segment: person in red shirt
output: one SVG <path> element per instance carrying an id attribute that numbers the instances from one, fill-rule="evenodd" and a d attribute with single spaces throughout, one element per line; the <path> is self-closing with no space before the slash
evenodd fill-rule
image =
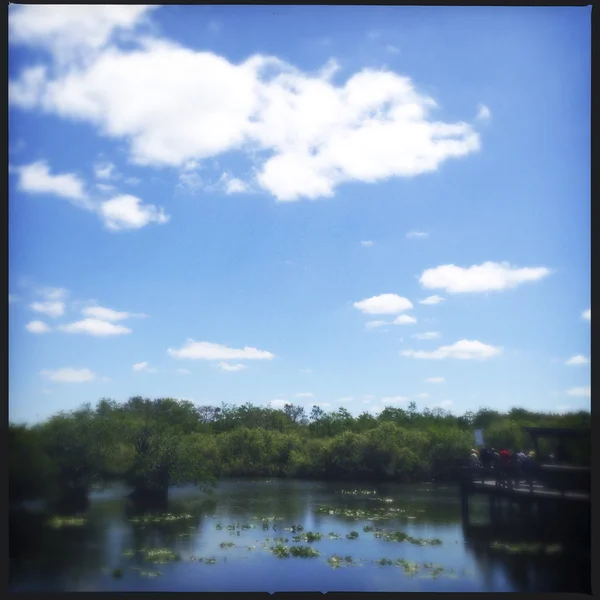
<path id="1" fill-rule="evenodd" d="M 509 472 L 511 460 L 511 455 L 509 451 L 504 448 L 502 448 L 500 452 L 500 473 L 503 487 L 507 487 L 506 486 L 510 480 L 510 474 Z"/>

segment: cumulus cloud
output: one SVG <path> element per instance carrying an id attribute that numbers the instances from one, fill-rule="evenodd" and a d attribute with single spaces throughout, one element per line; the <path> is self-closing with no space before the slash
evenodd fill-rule
<path id="1" fill-rule="evenodd" d="M 372 247 L 374 244 L 374 242 L 370 240 L 366 240 L 360 242 L 363 247 Z"/>
<path id="2" fill-rule="evenodd" d="M 425 239 L 429 237 L 429 233 L 421 231 L 415 230 L 416 231 L 411 231 L 406 234 L 406 237 L 410 239 Z"/>
<path id="3" fill-rule="evenodd" d="M 580 355 L 575 355 L 568 360 L 566 362 L 567 365 L 587 365 L 591 362 L 590 361 L 586 356 L 579 354 Z"/>
<path id="4" fill-rule="evenodd" d="M 85 190 L 85 182 L 74 173 L 52 174 L 46 161 L 38 161 L 33 163 L 14 168 L 19 177 L 17 186 L 19 190 L 33 194 L 50 194 L 67 199 L 78 205 L 89 208 L 91 204 Z"/>
<path id="5" fill-rule="evenodd" d="M 413 334 L 412 337 L 419 340 L 427 340 L 436 339 L 440 337 L 440 333 L 436 331 L 430 331 L 432 332 L 428 332 Z"/>
<path id="6" fill-rule="evenodd" d="M 31 309 L 37 312 L 45 314 L 51 317 L 58 317 L 64 314 L 65 308 L 64 302 L 54 301 L 48 301 L 44 302 L 34 302 L 29 305 Z"/>
<path id="7" fill-rule="evenodd" d="M 408 402 L 408 398 L 407 397 L 397 396 L 392 396 L 390 397 L 385 397 L 381 399 L 381 403 L 387 405 L 394 404 L 398 405 L 399 404 L 404 404 Z"/>
<path id="8" fill-rule="evenodd" d="M 295 397 L 300 398 L 310 398 L 314 397 L 314 394 L 310 392 L 303 392 L 301 393 L 297 393 L 296 392 Z"/>
<path id="9" fill-rule="evenodd" d="M 445 382 L 445 378 L 443 377 L 431 377 L 424 380 L 428 383 L 438 384 L 439 383 L 443 383 Z"/>
<path id="10" fill-rule="evenodd" d="M 141 362 L 133 365 L 132 368 L 133 371 L 138 372 L 156 373 L 157 369 L 150 366 L 148 362 Z"/>
<path id="11" fill-rule="evenodd" d="M 225 181 L 225 192 L 228 194 L 243 193 L 249 190 L 248 184 L 242 180 L 238 178 L 233 177 L 229 178 Z"/>
<path id="12" fill-rule="evenodd" d="M 85 190 L 85 182 L 73 173 L 67 173 L 52 175 L 45 160 L 27 165 L 13 168 L 19 176 L 18 187 L 21 191 L 36 194 L 46 193 L 62 197 L 70 201 L 78 207 L 98 214 L 103 221 L 107 229 L 115 231 L 119 230 L 138 229 L 152 223 L 166 223 L 171 218 L 162 210 L 151 204 L 145 204 L 137 197 L 130 195 L 118 195 L 108 200 L 102 201 L 91 198 Z M 104 184 L 98 184 L 102 192 L 110 192 L 113 188 Z"/>
<path id="13" fill-rule="evenodd" d="M 588 309 L 582 312 L 582 318 L 588 321 L 591 321 L 591 309 Z"/>
<path id="14" fill-rule="evenodd" d="M 437 295 L 433 295 L 419 301 L 420 304 L 427 305 L 435 305 L 440 303 L 444 301 L 446 299 Z"/>
<path id="15" fill-rule="evenodd" d="M 133 317 L 141 317 L 145 315 L 136 313 L 122 312 L 99 306 L 89 306 L 82 309 L 82 314 L 87 317 L 108 321 L 115 321 L 124 320 Z"/>
<path id="16" fill-rule="evenodd" d="M 127 141 L 133 162 L 146 165 L 181 167 L 188 159 L 200 160 L 237 150 L 249 152 L 258 161 L 256 183 L 280 201 L 331 197 L 339 185 L 353 181 L 372 183 L 394 177 L 410 177 L 434 171 L 447 160 L 466 156 L 480 150 L 480 137 L 472 124 L 462 121 L 451 123 L 435 119 L 436 101 L 419 90 L 410 78 L 385 69 L 364 69 L 351 75 L 342 85 L 333 83 L 334 64 L 330 62 L 318 72 L 306 73 L 274 56 L 254 55 L 237 64 L 209 51 L 197 51 L 157 37 L 130 37 L 129 49 L 107 44 L 116 28 L 132 29 L 146 8 L 124 6 L 107 8 L 107 17 L 83 10 L 84 18 L 64 17 L 72 7 L 61 7 L 58 27 L 35 27 L 22 25 L 29 19 L 39 23 L 42 7 L 29 5 L 15 25 L 15 13 L 11 13 L 11 29 L 21 33 L 15 39 L 48 47 L 58 55 L 59 40 L 64 39 L 63 47 L 83 46 L 95 50 L 81 59 L 80 47 L 63 69 L 46 70 L 37 66 L 24 70 L 9 85 L 9 102 L 25 109 L 37 108 L 66 119 L 90 123 L 104 135 Z M 116 17 L 115 9 L 140 9 Z M 98 17 L 105 26 L 91 25 Z M 63 62 L 68 53 L 60 52 Z"/>
<path id="17" fill-rule="evenodd" d="M 65 383 L 78 383 L 89 382 L 95 380 L 96 376 L 94 372 L 87 368 L 78 369 L 70 368 L 61 368 L 63 369 L 51 370 L 45 369 L 40 372 L 41 376 L 51 381 Z"/>
<path id="18" fill-rule="evenodd" d="M 44 321 L 35 320 L 27 323 L 26 328 L 29 332 L 38 334 L 41 333 L 46 333 L 51 331 L 51 329 Z"/>
<path id="19" fill-rule="evenodd" d="M 465 340 L 461 340 L 452 345 L 442 346 L 436 350 L 430 352 L 409 350 L 401 352 L 403 356 L 424 359 L 445 359 L 450 358 L 462 360 L 485 360 L 498 355 L 502 352 L 502 348 L 490 346 L 478 341 Z"/>
<path id="20" fill-rule="evenodd" d="M 486 262 L 480 265 L 476 265 L 466 268 L 456 266 L 452 264 L 424 270 L 418 282 L 425 288 L 434 289 L 443 289 L 450 294 L 463 293 L 497 291 L 516 287 L 523 283 L 537 281 L 549 275 L 551 271 L 547 267 L 523 268 L 512 267 L 508 262 L 498 263 Z"/>
<path id="21" fill-rule="evenodd" d="M 417 319 L 414 317 L 406 315 L 400 315 L 394 319 L 393 324 L 398 325 L 402 325 L 413 324 L 417 323 Z"/>
<path id="22" fill-rule="evenodd" d="M 574 397 L 591 397 L 591 385 L 586 387 L 576 387 L 572 388 L 567 391 L 567 395 Z"/>
<path id="23" fill-rule="evenodd" d="M 491 112 L 489 108 L 484 104 L 479 104 L 478 107 L 478 111 L 476 116 L 476 120 L 481 121 L 486 121 L 490 119 L 491 117 Z"/>
<path id="24" fill-rule="evenodd" d="M 364 313 L 369 314 L 396 314 L 413 308 L 412 303 L 407 299 L 396 294 L 383 294 L 378 296 L 374 296 L 354 303 L 353 306 Z"/>
<path id="25" fill-rule="evenodd" d="M 54 301 L 63 300 L 68 296 L 68 290 L 64 288 L 47 287 L 37 291 L 39 294 L 43 296 L 46 300 L 50 300 Z"/>
<path id="26" fill-rule="evenodd" d="M 132 330 L 124 326 L 111 323 L 100 319 L 92 318 L 87 318 L 82 320 L 60 326 L 59 329 L 67 333 L 80 334 L 86 334 L 98 337 L 104 337 L 108 336 L 128 334 L 132 332 Z"/>
<path id="27" fill-rule="evenodd" d="M 164 209 L 159 209 L 155 206 L 150 204 L 143 204 L 139 198 L 131 195 L 121 195 L 100 204 L 100 213 L 104 220 L 105 226 L 110 230 L 116 231 L 120 230 L 137 229 L 141 228 L 153 222 L 158 223 L 165 223 L 169 221 L 170 217 L 164 213 Z"/>
<path id="28" fill-rule="evenodd" d="M 110 162 L 105 163 L 96 163 L 94 166 L 94 172 L 96 177 L 100 179 L 111 179 L 116 176 L 115 171 L 115 165 Z"/>
<path id="29" fill-rule="evenodd" d="M 381 320 L 372 320 L 374 321 L 369 321 L 365 323 L 365 328 L 369 330 L 376 329 L 380 328 L 388 324 L 386 323 L 388 322 Z"/>
<path id="30" fill-rule="evenodd" d="M 217 364 L 217 366 L 220 370 L 227 372 L 235 372 L 247 369 L 248 368 L 246 365 L 242 364 L 232 364 L 224 362 L 221 362 Z"/>
<path id="31" fill-rule="evenodd" d="M 227 347 L 223 345 L 203 341 L 197 342 L 192 339 L 188 339 L 182 348 L 177 349 L 168 348 L 167 353 L 177 359 L 210 360 L 270 360 L 276 357 L 272 353 L 247 346 L 242 349 L 236 349 Z"/>

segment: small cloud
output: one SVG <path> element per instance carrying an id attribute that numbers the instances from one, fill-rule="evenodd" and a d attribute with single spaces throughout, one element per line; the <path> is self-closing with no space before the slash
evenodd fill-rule
<path id="1" fill-rule="evenodd" d="M 417 319 L 411 316 L 405 315 L 400 315 L 394 319 L 393 324 L 398 325 L 416 324 L 417 323 Z"/>
<path id="2" fill-rule="evenodd" d="M 481 121 L 488 121 L 491 117 L 491 112 L 489 108 L 484 104 L 479 104 L 478 107 L 478 111 L 476 116 L 476 120 Z"/>
<path id="3" fill-rule="evenodd" d="M 421 231 L 415 230 L 414 230 L 407 233 L 406 237 L 410 239 L 425 239 L 429 237 L 429 233 Z"/>
<path id="4" fill-rule="evenodd" d="M 395 404 L 404 404 L 408 402 L 408 398 L 406 397 L 398 396 L 394 396 L 392 397 L 385 397 L 381 399 L 381 403 L 386 405 Z"/>
<path id="5" fill-rule="evenodd" d="M 409 350 L 401 352 L 403 356 L 421 359 L 445 359 L 449 358 L 461 360 L 485 360 L 498 355 L 502 352 L 502 348 L 490 346 L 478 341 L 465 340 L 461 340 L 452 345 L 444 346 L 430 352 Z"/>
<path id="6" fill-rule="evenodd" d="M 415 394 L 415 398 L 424 399 L 426 399 L 430 397 L 431 396 L 427 393 L 420 393 L 416 395 Z"/>
<path id="7" fill-rule="evenodd" d="M 364 247 L 372 247 L 374 244 L 374 242 L 370 240 L 365 240 L 360 242 L 360 244 Z"/>
<path id="8" fill-rule="evenodd" d="M 148 362 L 141 362 L 133 365 L 132 368 L 133 371 L 138 372 L 156 373 L 158 369 L 151 367 L 150 367 Z"/>
<path id="9" fill-rule="evenodd" d="M 41 321 L 30 321 L 26 326 L 27 331 L 38 334 L 42 333 L 46 333 L 51 331 L 51 329 L 45 322 Z"/>
<path id="10" fill-rule="evenodd" d="M 140 179 L 136 177 L 129 177 L 124 180 L 126 184 L 131 185 L 138 185 L 140 182 L 141 184 L 141 179 Z"/>
<path id="11" fill-rule="evenodd" d="M 276 357 L 272 353 L 247 346 L 242 349 L 236 349 L 227 347 L 223 345 L 203 341 L 198 343 L 192 339 L 188 339 L 183 347 L 179 349 L 168 348 L 167 353 L 177 359 L 208 360 L 270 360 Z"/>
<path id="12" fill-rule="evenodd" d="M 440 333 L 435 331 L 430 331 L 432 332 L 427 332 L 414 334 L 410 337 L 412 337 L 415 339 L 422 340 L 427 340 L 436 339 L 440 337 Z"/>
<path id="13" fill-rule="evenodd" d="M 80 369 L 68 368 L 61 368 L 63 369 L 51 370 L 45 369 L 40 372 L 41 376 L 51 381 L 65 383 L 80 383 L 93 381 L 97 376 L 89 369 L 85 368 Z"/>
<path id="14" fill-rule="evenodd" d="M 413 308 L 412 303 L 407 299 L 396 294 L 383 294 L 368 298 L 354 303 L 353 306 L 364 313 L 369 314 L 396 314 Z"/>
<path id="15" fill-rule="evenodd" d="M 589 321 L 591 321 L 591 309 L 586 309 L 588 310 L 583 311 L 582 316 L 583 319 Z"/>
<path id="16" fill-rule="evenodd" d="M 105 227 L 112 231 L 128 230 L 141 228 L 152 222 L 162 224 L 166 223 L 170 220 L 170 216 L 165 214 L 163 208 L 159 209 L 155 206 L 150 204 L 143 204 L 139 198 L 131 195 L 121 195 L 102 203 L 100 206 L 99 212 L 104 221 Z"/>
<path id="17" fill-rule="evenodd" d="M 314 394 L 310 392 L 303 392 L 301 393 L 297 393 L 296 392 L 295 397 L 300 398 L 310 398 L 314 397 Z"/>
<path id="18" fill-rule="evenodd" d="M 124 320 L 133 317 L 144 317 L 145 315 L 136 313 L 120 312 L 112 309 L 99 306 L 88 306 L 81 311 L 83 315 L 91 318 L 109 321 L 115 321 Z"/>
<path id="19" fill-rule="evenodd" d="M 220 370 L 228 372 L 235 372 L 247 369 L 248 368 L 246 365 L 242 364 L 232 364 L 224 362 L 220 362 L 217 366 Z"/>
<path id="20" fill-rule="evenodd" d="M 225 183 L 225 190 L 226 194 L 243 193 L 248 191 L 248 186 L 245 182 L 240 179 L 236 178 L 230 178 Z"/>
<path id="21" fill-rule="evenodd" d="M 536 267 L 516 268 L 505 262 L 501 263 L 486 262 L 480 265 L 475 265 L 465 268 L 451 264 L 425 270 L 419 280 L 422 287 L 430 289 L 442 289 L 451 294 L 497 291 L 516 287 L 523 283 L 537 281 L 542 279 L 551 273 L 550 269 L 543 267 Z"/>
<path id="22" fill-rule="evenodd" d="M 386 47 L 386 51 L 393 54 L 397 54 L 400 53 L 400 48 L 391 44 L 387 44 Z"/>
<path id="23" fill-rule="evenodd" d="M 278 409 L 284 408 L 286 404 L 289 404 L 289 402 L 285 400 L 281 399 L 274 399 L 269 402 L 269 405 L 271 408 Z"/>
<path id="24" fill-rule="evenodd" d="M 432 377 L 425 379 L 425 382 L 434 384 L 443 383 L 445 382 L 445 378 L 443 377 Z"/>
<path id="25" fill-rule="evenodd" d="M 88 318 L 76 322 L 60 326 L 59 329 L 65 332 L 70 333 L 77 334 L 81 333 L 99 337 L 128 334 L 132 332 L 132 330 L 121 325 L 116 325 L 112 323 L 98 319 L 92 318 Z"/>
<path id="26" fill-rule="evenodd" d="M 586 387 L 576 387 L 572 388 L 567 391 L 567 395 L 574 397 L 591 397 L 591 385 Z"/>
<path id="27" fill-rule="evenodd" d="M 437 295 L 433 295 L 419 301 L 420 304 L 427 305 L 435 305 L 440 303 L 444 301 L 446 299 L 442 297 Z"/>
<path id="28" fill-rule="evenodd" d="M 43 296 L 46 300 L 53 301 L 64 300 L 68 294 L 68 290 L 64 288 L 47 287 L 37 291 L 37 293 Z"/>
<path id="29" fill-rule="evenodd" d="M 576 355 L 570 358 L 565 364 L 568 365 L 587 365 L 591 362 L 590 361 L 586 356 L 579 354 L 581 355 Z"/>
<path id="30" fill-rule="evenodd" d="M 100 190 L 101 192 L 110 193 L 115 191 L 115 189 L 116 189 L 114 185 L 101 183 L 96 183 L 96 188 Z"/>
<path id="31" fill-rule="evenodd" d="M 350 403 L 354 401 L 354 397 L 350 396 L 345 396 L 347 397 L 341 397 L 336 400 L 337 403 Z"/>
<path id="32" fill-rule="evenodd" d="M 365 328 L 369 330 L 380 328 L 388 324 L 387 323 L 386 321 L 379 320 L 375 320 L 373 321 L 369 321 L 365 323 Z"/>
<path id="33" fill-rule="evenodd" d="M 51 317 L 58 317 L 63 315 L 65 310 L 65 306 L 64 302 L 54 301 L 49 301 L 45 302 L 34 302 L 29 305 L 33 311 L 45 314 Z"/>
<path id="34" fill-rule="evenodd" d="M 108 162 L 103 163 L 98 163 L 94 165 L 94 171 L 96 178 L 109 180 L 115 178 L 115 164 Z"/>
<path id="35" fill-rule="evenodd" d="M 439 408 L 447 410 L 451 408 L 453 405 L 453 401 L 451 400 L 447 399 L 435 404 L 431 405 L 430 409 L 431 408 Z"/>
<path id="36" fill-rule="evenodd" d="M 191 371 L 187 369 L 181 368 L 180 368 L 176 370 L 176 372 L 183 375 L 187 375 L 191 374 Z"/>

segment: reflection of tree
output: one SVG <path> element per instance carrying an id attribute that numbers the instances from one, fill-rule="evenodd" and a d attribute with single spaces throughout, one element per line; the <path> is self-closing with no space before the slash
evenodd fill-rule
<path id="1" fill-rule="evenodd" d="M 502 571 L 515 590 L 526 592 L 569 592 L 590 593 L 589 526 L 586 533 L 583 525 L 563 515 L 550 520 L 537 519 L 530 513 L 520 514 L 516 511 L 510 515 L 497 514 L 490 523 L 483 525 L 470 525 L 463 523 L 463 530 L 467 548 L 475 557 L 488 585 L 492 580 L 494 570 L 498 569 Z M 528 552 L 523 544 L 540 543 L 544 548 L 552 544 L 561 546 L 560 552 Z M 509 545 L 513 552 L 507 550 L 504 544 Z M 501 547 L 492 547 L 495 542 Z"/>

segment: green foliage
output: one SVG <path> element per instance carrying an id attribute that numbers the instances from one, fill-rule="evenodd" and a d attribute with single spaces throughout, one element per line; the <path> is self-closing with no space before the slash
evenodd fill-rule
<path id="1" fill-rule="evenodd" d="M 166 398 L 155 399 L 134 397 L 122 404 L 103 398 L 94 409 L 87 405 L 70 413 L 61 413 L 34 427 L 9 425 L 9 493 L 11 501 L 57 496 L 77 491 L 87 492 L 93 484 L 124 481 L 140 492 L 166 493 L 170 485 L 183 484 L 213 485 L 219 476 L 299 477 L 328 479 L 413 481 L 428 479 L 444 471 L 443 465 L 466 460 L 473 443 L 473 427 L 483 427 L 487 444 L 498 448 L 503 446 L 516 450 L 531 448 L 531 441 L 523 431 L 523 426 L 566 427 L 590 428 L 590 414 L 583 411 L 566 414 L 536 413 L 513 407 L 507 415 L 487 408 L 458 417 L 440 409 L 419 411 L 413 402 L 405 409 L 387 407 L 376 417 L 366 412 L 355 418 L 344 408 L 328 413 L 315 406 L 311 411 L 289 404 L 281 410 L 250 405 L 196 406 L 190 402 Z M 589 464 L 589 439 L 585 437 L 572 443 L 571 459 L 582 464 Z M 550 442 L 540 440 L 539 452 L 546 454 L 553 450 Z"/>

